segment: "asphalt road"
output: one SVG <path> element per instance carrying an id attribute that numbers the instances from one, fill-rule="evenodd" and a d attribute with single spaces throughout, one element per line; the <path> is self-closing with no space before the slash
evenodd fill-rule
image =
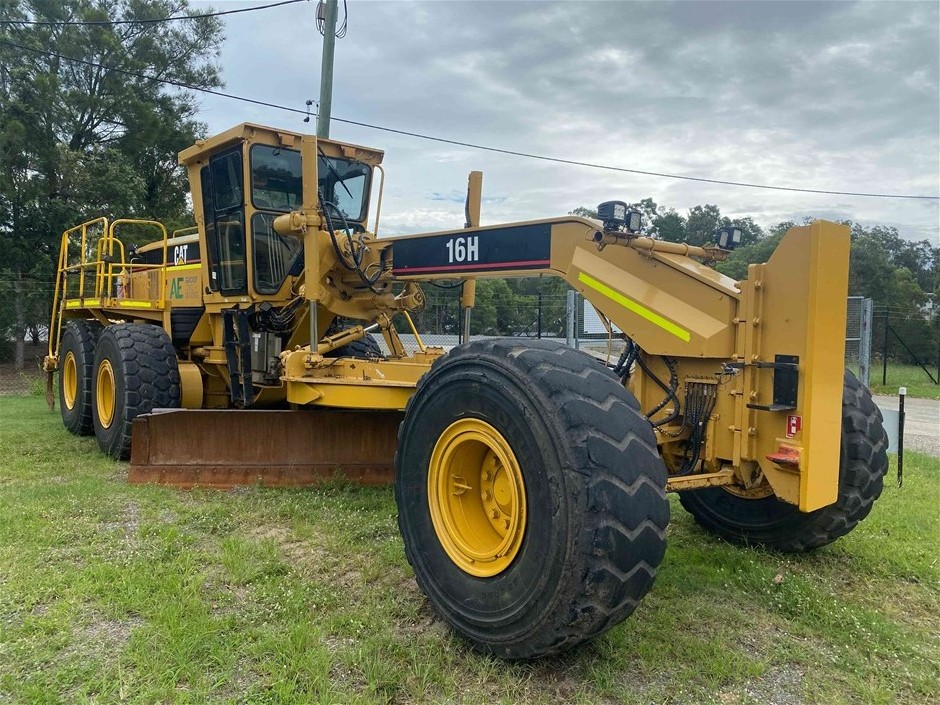
<path id="1" fill-rule="evenodd" d="M 932 400 L 907 397 L 905 401 L 905 422 L 904 441 L 905 449 L 921 451 L 935 456 L 940 457 L 940 400 Z M 899 403 L 897 396 L 874 396 L 875 401 L 880 408 L 897 410 Z"/>

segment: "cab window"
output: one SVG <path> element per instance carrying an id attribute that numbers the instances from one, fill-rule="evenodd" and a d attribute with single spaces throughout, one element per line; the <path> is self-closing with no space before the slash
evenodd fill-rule
<path id="1" fill-rule="evenodd" d="M 251 198 L 253 207 L 258 211 L 252 215 L 251 222 L 254 288 L 259 294 L 274 294 L 279 290 L 288 274 L 293 271 L 302 253 L 302 241 L 294 236 L 282 236 L 274 231 L 273 222 L 277 213 L 287 212 L 300 208 L 302 201 L 302 163 L 300 151 L 257 144 L 251 147 L 249 153 L 251 176 Z"/>
<path id="2" fill-rule="evenodd" d="M 210 288 L 226 294 L 247 294 L 247 264 L 245 248 L 245 232 L 243 175 L 241 150 L 236 149 L 212 157 L 207 170 L 203 169 L 202 177 L 204 212 L 207 240 L 207 254 L 210 270 Z"/>
<path id="3" fill-rule="evenodd" d="M 371 173 L 370 167 L 365 163 L 321 155 L 318 159 L 318 187 L 325 200 L 334 204 L 342 213 L 344 217 L 352 221 L 362 221 L 366 218 L 367 199 Z M 330 218 L 335 221 L 339 216 L 330 209 Z"/>
<path id="4" fill-rule="evenodd" d="M 251 147 L 250 152 L 252 205 L 259 210 L 271 210 L 286 212 L 299 208 L 302 200 L 302 165 L 300 151 L 257 144 Z"/>

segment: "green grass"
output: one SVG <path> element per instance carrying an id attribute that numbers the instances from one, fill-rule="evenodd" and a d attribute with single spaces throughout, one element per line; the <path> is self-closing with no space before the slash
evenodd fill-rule
<path id="1" fill-rule="evenodd" d="M 913 397 L 932 399 L 940 399 L 940 385 L 934 384 L 922 368 L 916 365 L 905 365 L 898 363 L 889 362 L 887 368 L 887 384 L 882 384 L 884 370 L 880 360 L 873 360 L 870 377 L 872 393 L 896 396 L 900 387 L 906 387 L 908 396 Z M 937 368 L 928 364 L 927 367 L 936 380 Z"/>
<path id="2" fill-rule="evenodd" d="M 668 551 L 655 587 L 631 618 L 595 641 L 561 657 L 534 663 L 506 663 L 474 654 L 438 620 L 416 587 L 400 543 L 391 488 L 357 488 L 337 483 L 306 490 L 183 491 L 126 485 L 126 466 L 100 457 L 93 439 L 70 437 L 40 399 L 1 397 L 0 412 L 0 702 L 21 703 L 414 703 L 923 703 L 935 696 L 940 676 L 940 512 L 940 461 L 911 454 L 902 491 L 890 482 L 871 516 L 847 537 L 813 554 L 787 557 L 726 545 L 701 532 L 674 501 Z"/>

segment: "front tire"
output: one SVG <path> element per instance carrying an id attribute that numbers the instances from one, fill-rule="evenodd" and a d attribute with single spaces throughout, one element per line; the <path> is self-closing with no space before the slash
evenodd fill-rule
<path id="1" fill-rule="evenodd" d="M 652 585 L 664 552 L 669 509 L 664 490 L 666 474 L 651 428 L 634 399 L 614 375 L 581 352 L 554 343 L 497 339 L 461 345 L 436 362 L 409 402 L 399 434 L 395 491 L 406 554 L 421 588 L 437 611 L 477 650 L 510 659 L 539 657 L 562 651 L 606 631 L 631 614 Z"/>
<path id="2" fill-rule="evenodd" d="M 883 489 L 883 478 L 887 470 L 887 439 L 880 410 L 874 403 L 869 390 L 860 383 L 851 372 L 845 370 L 842 407 L 843 411 L 838 495 L 836 503 L 809 513 L 801 513 L 795 505 L 780 501 L 772 495 L 758 499 L 751 499 L 734 495 L 722 488 L 711 488 L 680 493 L 680 503 L 705 530 L 727 540 L 744 544 L 756 544 L 783 552 L 800 552 L 826 545 L 847 534 L 868 515 Z"/>
<path id="3" fill-rule="evenodd" d="M 93 431 L 92 408 L 92 383 L 94 368 L 95 346 L 101 330 L 100 324 L 81 320 L 73 320 L 66 323 L 62 332 L 61 343 L 59 378 L 59 396 L 60 412 L 64 426 L 71 433 L 78 435 L 91 435 Z"/>
<path id="4" fill-rule="evenodd" d="M 114 459 L 126 460 L 130 453 L 132 424 L 136 417 L 155 408 L 176 408 L 180 407 L 181 391 L 177 357 L 171 341 L 165 330 L 150 324 L 117 324 L 108 327 L 102 332 L 98 341 L 92 390 L 94 429 L 100 449 Z"/>

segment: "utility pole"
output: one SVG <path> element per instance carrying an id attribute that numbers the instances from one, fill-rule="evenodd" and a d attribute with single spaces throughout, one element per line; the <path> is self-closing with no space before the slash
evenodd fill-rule
<path id="1" fill-rule="evenodd" d="M 323 43 L 321 67 L 320 94 L 317 123 L 317 136 L 321 138 L 329 138 L 332 95 L 334 47 L 335 47 L 337 19 L 338 11 L 338 0 L 321 0 L 317 9 L 319 19 L 321 8 L 324 12 L 323 19 Z"/>

